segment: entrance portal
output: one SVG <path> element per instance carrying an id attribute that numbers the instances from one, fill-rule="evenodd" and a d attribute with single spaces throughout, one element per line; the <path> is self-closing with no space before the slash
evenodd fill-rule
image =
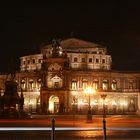
<path id="1" fill-rule="evenodd" d="M 56 96 L 52 95 L 49 99 L 49 109 L 50 113 L 58 113 L 59 111 L 59 100 L 58 96 Z"/>

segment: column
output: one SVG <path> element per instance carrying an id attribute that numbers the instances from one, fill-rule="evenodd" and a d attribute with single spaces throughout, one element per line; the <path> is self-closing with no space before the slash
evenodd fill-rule
<path id="1" fill-rule="evenodd" d="M 138 93 L 138 109 L 137 114 L 140 115 L 140 93 Z"/>

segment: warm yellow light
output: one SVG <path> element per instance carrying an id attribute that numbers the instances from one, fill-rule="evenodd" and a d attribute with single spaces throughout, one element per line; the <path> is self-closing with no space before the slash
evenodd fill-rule
<path id="1" fill-rule="evenodd" d="M 84 93 L 87 94 L 95 93 L 96 92 L 95 89 L 94 89 L 91 87 L 87 87 L 86 89 L 85 87 Z"/>
<path id="2" fill-rule="evenodd" d="M 112 105 L 116 105 L 118 104 L 114 101 L 113 100 Z"/>
<path id="3" fill-rule="evenodd" d="M 27 104 L 32 105 L 33 105 L 33 102 L 31 101 Z"/>
<path id="4" fill-rule="evenodd" d="M 88 104 L 88 103 L 81 100 L 81 101 L 78 102 L 78 106 L 79 104 L 80 106 Z"/>
<path id="5" fill-rule="evenodd" d="M 53 102 L 51 100 L 49 103 L 49 111 L 52 112 L 53 110 Z"/>
<path id="6" fill-rule="evenodd" d="M 74 96 L 76 96 L 76 91 L 73 91 L 72 94 Z"/>
<path id="7" fill-rule="evenodd" d="M 127 103 L 125 102 L 121 102 L 122 107 L 123 106 L 127 106 Z"/>

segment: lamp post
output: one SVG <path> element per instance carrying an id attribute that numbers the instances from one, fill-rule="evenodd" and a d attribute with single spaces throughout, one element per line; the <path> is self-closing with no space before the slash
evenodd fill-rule
<path id="1" fill-rule="evenodd" d="M 106 94 L 101 94 L 101 98 L 103 99 L 103 132 L 104 130 L 103 140 L 106 140 L 106 119 L 105 121 L 106 116 L 105 105 L 105 100 L 107 96 Z"/>
<path id="2" fill-rule="evenodd" d="M 74 91 L 73 94 L 73 128 L 75 125 L 75 119 L 76 107 L 75 108 L 76 102 L 76 91 Z"/>
<path id="3" fill-rule="evenodd" d="M 91 105 L 91 101 L 90 97 L 91 99 L 90 95 L 91 93 L 95 93 L 95 91 L 96 90 L 92 89 L 92 87 L 87 87 L 84 91 L 85 94 L 88 94 L 88 99 L 89 97 L 88 102 L 88 108 L 87 119 L 87 123 L 92 123 L 92 118 Z"/>

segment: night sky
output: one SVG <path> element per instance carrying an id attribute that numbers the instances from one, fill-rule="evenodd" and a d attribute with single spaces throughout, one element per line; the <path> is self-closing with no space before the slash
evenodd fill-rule
<path id="1" fill-rule="evenodd" d="M 77 38 L 97 43 L 107 46 L 108 51 L 112 56 L 113 63 L 112 68 L 114 70 L 140 71 L 140 8 L 139 0 L 131 0 L 131 2 L 124 0 L 125 2 L 117 0 L 96 0 L 86 0 L 86 2 L 74 1 L 69 1 L 53 0 L 47 1 L 48 0 L 40 2 L 32 1 L 19 1 L 18 3 L 13 1 L 11 3 L 7 2 L 7 3 L 0 4 L 0 72 L 5 72 L 10 71 L 12 63 L 17 71 L 19 68 L 19 57 L 24 55 L 35 54 L 40 52 L 40 47 L 42 43 L 51 43 L 51 40 L 54 38 L 66 39 L 71 37 L 71 33 L 76 38 Z M 10 62 L 13 59 L 14 63 Z"/>

